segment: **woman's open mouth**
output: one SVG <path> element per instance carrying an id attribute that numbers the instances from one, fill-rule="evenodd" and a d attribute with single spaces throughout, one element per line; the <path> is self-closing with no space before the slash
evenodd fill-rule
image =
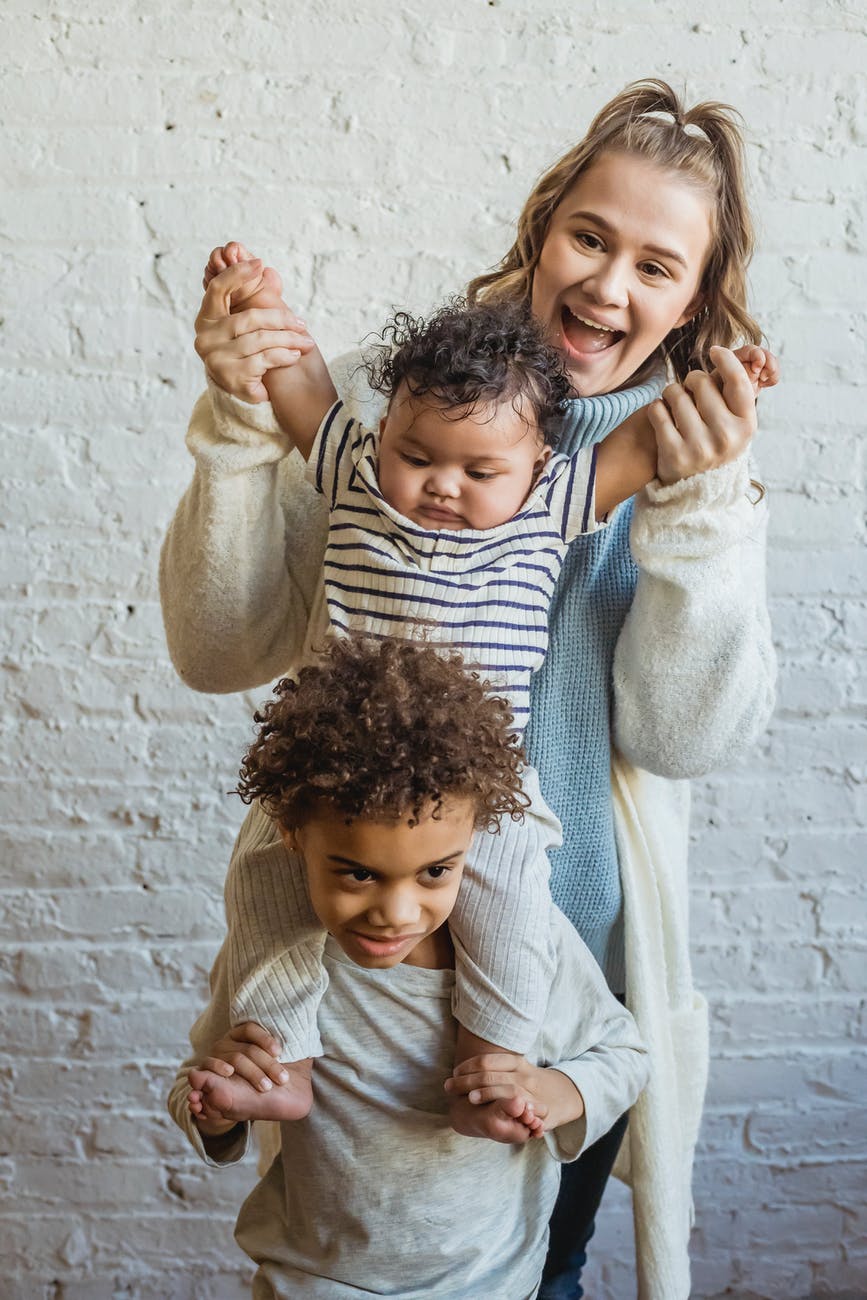
<path id="1" fill-rule="evenodd" d="M 565 303 L 561 309 L 561 332 L 568 350 L 579 355 L 595 354 L 609 349 L 624 337 L 624 333 L 576 314 Z"/>

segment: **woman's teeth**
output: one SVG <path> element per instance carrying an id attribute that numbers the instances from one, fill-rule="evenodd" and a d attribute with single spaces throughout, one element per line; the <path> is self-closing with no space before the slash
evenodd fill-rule
<path id="1" fill-rule="evenodd" d="M 572 350 L 578 353 L 596 353 L 611 347 L 623 337 L 623 333 L 611 327 L 583 318 L 564 305 L 561 315 L 562 328 L 564 339 Z"/>

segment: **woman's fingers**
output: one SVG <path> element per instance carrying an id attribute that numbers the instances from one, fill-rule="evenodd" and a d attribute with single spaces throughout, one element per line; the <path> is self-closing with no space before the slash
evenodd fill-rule
<path id="1" fill-rule="evenodd" d="M 259 258 L 229 266 L 209 281 L 205 290 L 199 313 L 196 320 L 196 329 L 198 334 L 200 322 L 218 320 L 231 315 L 232 292 L 249 287 L 254 280 L 261 280 L 263 264 Z"/>
<path id="2" fill-rule="evenodd" d="M 228 1037 L 234 1042 L 249 1044 L 255 1045 L 275 1058 L 280 1056 L 281 1044 L 277 1038 L 257 1022 L 247 1021 L 233 1027 L 230 1031 Z"/>

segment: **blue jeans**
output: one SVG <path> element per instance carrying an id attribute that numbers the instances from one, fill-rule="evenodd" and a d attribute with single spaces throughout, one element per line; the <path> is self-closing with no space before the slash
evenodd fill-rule
<path id="1" fill-rule="evenodd" d="M 587 1256 L 586 1249 L 595 1229 L 595 1218 L 612 1168 L 627 1127 L 628 1114 L 624 1114 L 609 1131 L 575 1161 L 562 1166 L 560 1191 L 550 1221 L 549 1245 L 538 1300 L 580 1300 L 584 1293 L 580 1280 Z"/>

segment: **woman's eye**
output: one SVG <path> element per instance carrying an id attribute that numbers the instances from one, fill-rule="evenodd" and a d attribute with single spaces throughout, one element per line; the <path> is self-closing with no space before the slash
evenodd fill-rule
<path id="1" fill-rule="evenodd" d="M 665 277 L 667 273 L 664 268 L 654 263 L 644 263 L 641 267 L 642 272 L 650 278 L 660 278 Z"/>
<path id="2" fill-rule="evenodd" d="M 575 239 L 583 246 L 592 250 L 599 250 L 603 248 L 602 242 L 599 237 L 589 232 L 578 232 Z"/>

